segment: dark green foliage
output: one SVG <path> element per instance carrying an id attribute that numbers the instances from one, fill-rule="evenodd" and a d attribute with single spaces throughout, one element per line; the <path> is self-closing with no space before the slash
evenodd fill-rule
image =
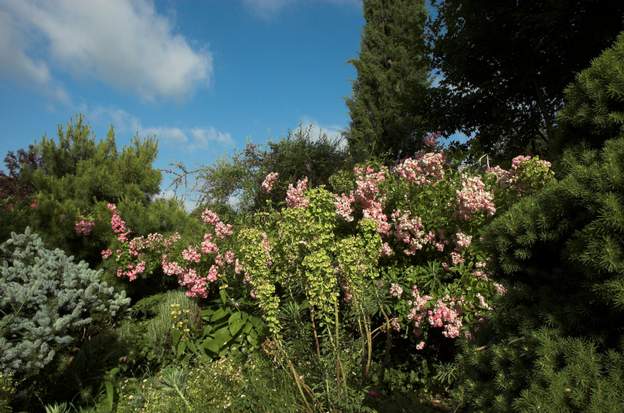
<path id="1" fill-rule="evenodd" d="M 591 339 L 563 337 L 556 331 L 544 329 L 537 331 L 527 331 L 523 336 L 506 339 L 490 346 L 477 348 L 469 346 L 459 359 L 463 377 L 462 385 L 455 393 L 456 399 L 462 401 L 466 411 L 475 412 L 590 412 L 597 413 L 608 412 L 619 413 L 624 402 L 624 358 L 621 348 L 603 351 Z"/>
<path id="2" fill-rule="evenodd" d="M 409 155 L 420 147 L 421 140 L 428 127 L 428 114 L 426 109 L 429 83 L 429 68 L 424 37 L 424 26 L 426 19 L 426 9 L 422 0 L 364 0 L 364 16 L 366 20 L 362 36 L 359 58 L 352 61 L 357 71 L 357 78 L 353 85 L 353 96 L 347 102 L 350 110 L 351 124 L 347 136 L 351 153 L 358 162 L 374 156 L 388 156 L 392 158 Z"/>
<path id="3" fill-rule="evenodd" d="M 614 323 L 619 324 L 620 309 L 614 305 L 624 300 L 620 286 L 624 281 L 624 240 L 621 236 L 624 220 L 622 203 L 624 194 L 624 138 L 607 141 L 601 153 L 586 151 L 579 155 L 568 154 L 562 162 L 566 175 L 562 180 L 546 187 L 543 191 L 516 204 L 503 216 L 494 221 L 485 234 L 485 244 L 497 257 L 496 264 L 502 277 L 520 288 L 528 288 L 532 293 L 536 308 L 529 313 L 534 317 L 544 317 L 563 329 L 565 333 L 591 335 L 609 332 Z M 591 321 L 592 329 L 588 332 L 583 324 Z M 594 314 L 602 314 L 598 320 Z"/>
<path id="4" fill-rule="evenodd" d="M 559 115 L 559 120 L 563 127 L 561 144 L 566 146 L 581 141 L 596 147 L 601 146 L 605 140 L 624 132 L 624 33 L 621 33 L 613 46 L 606 50 L 597 58 L 593 60 L 591 66 L 578 74 L 575 81 L 565 89 L 565 101 L 566 105 Z"/>
<path id="5" fill-rule="evenodd" d="M 464 403 L 482 411 L 511 411 L 511 406 L 520 411 L 553 411 L 617 411 L 624 401 L 620 385 L 624 378 L 622 349 L 624 284 L 624 137 L 607 141 L 602 151 L 569 152 L 562 160 L 563 178 L 546 186 L 543 190 L 518 202 L 505 214 L 494 220 L 485 232 L 483 244 L 494 258 L 495 274 L 509 286 L 509 293 L 498 302 L 489 333 L 481 335 L 486 347 L 468 346 L 464 351 L 462 369 L 466 373 L 459 391 Z M 551 330 L 538 332 L 546 327 Z"/>
<path id="6" fill-rule="evenodd" d="M 210 206 L 219 213 L 246 212 L 262 207 L 270 199 L 274 205 L 283 204 L 288 186 L 305 177 L 309 179 L 309 186 L 327 184 L 331 175 L 343 168 L 348 160 L 346 152 L 337 141 L 333 141 L 325 135 L 313 136 L 311 128 L 302 126 L 288 134 L 286 138 L 276 142 L 268 142 L 266 149 L 249 143 L 243 152 L 234 156 L 231 161 L 222 161 L 203 170 L 200 176 L 201 185 L 200 190 L 203 196 L 202 202 Z M 279 172 L 279 178 L 270 195 L 261 192 L 261 183 L 269 172 Z"/>
<path id="7" fill-rule="evenodd" d="M 621 351 L 600 352 L 594 343 L 589 340 L 576 338 L 562 338 L 545 332 L 538 335 L 540 343 L 537 352 L 534 372 L 529 386 L 514 403 L 514 409 L 523 412 L 534 412 L 569 413 L 578 412 L 599 413 L 620 412 L 624 403 L 624 357 Z"/>
<path id="8" fill-rule="evenodd" d="M 612 43 L 623 28 L 624 1 L 616 0 L 562 0 L 542 1 L 446 0 L 438 2 L 438 14 L 432 26 L 432 43 L 435 67 L 442 72 L 443 78 L 440 89 L 436 90 L 433 108 L 440 124 L 439 128 L 448 133 L 458 130 L 478 133 L 476 143 L 484 150 L 510 156 L 527 151 L 541 153 L 546 151 L 555 134 L 555 115 L 562 105 L 563 90 L 573 80 L 576 73 L 588 66 L 589 62 Z"/>
<path id="9" fill-rule="evenodd" d="M 7 171 L 0 171 L 0 208 L 10 211 L 20 206 L 20 203 L 31 201 L 34 189 L 28 179 L 21 175 L 26 171 L 33 171 L 39 167 L 40 159 L 36 153 L 34 146 L 30 145 L 28 151 L 21 149 L 16 153 L 9 152 L 4 160 Z"/>
<path id="10" fill-rule="evenodd" d="M 28 199 L 0 216 L 0 238 L 5 239 L 11 231 L 22 231 L 27 226 L 34 228 L 50 246 L 59 248 L 94 265 L 100 262 L 100 251 L 107 247 L 112 235 L 110 229 L 110 215 L 106 208 L 106 202 L 117 203 L 134 231 L 141 233 L 176 230 L 183 231 L 189 220 L 179 203 L 173 200 L 154 200 L 159 191 L 161 172 L 151 166 L 157 155 L 157 145 L 155 141 L 134 139 L 131 145 L 118 151 L 112 128 L 105 139 L 97 141 L 83 118 L 79 117 L 65 128 L 59 127 L 57 140 L 45 137 L 28 152 L 28 156 L 18 156 L 19 168 L 10 169 L 10 176 L 20 187 L 28 189 L 30 195 Z M 76 233 L 74 226 L 81 219 L 94 220 L 96 225 L 91 233 L 85 236 Z"/>

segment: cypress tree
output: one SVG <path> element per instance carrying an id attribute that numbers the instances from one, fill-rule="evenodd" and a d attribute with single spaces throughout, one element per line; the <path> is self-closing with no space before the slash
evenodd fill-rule
<path id="1" fill-rule="evenodd" d="M 424 36 L 424 28 L 427 15 L 423 0 L 365 0 L 363 4 L 366 23 L 363 31 L 359 58 L 351 61 L 357 71 L 357 78 L 353 85 L 353 96 L 347 100 L 351 118 L 350 130 L 346 133 L 350 150 L 356 160 L 364 160 L 372 155 L 381 156 L 398 156 L 408 154 L 418 148 L 421 136 L 426 130 L 426 123 L 424 117 L 429 81 L 428 77 L 429 69 Z"/>

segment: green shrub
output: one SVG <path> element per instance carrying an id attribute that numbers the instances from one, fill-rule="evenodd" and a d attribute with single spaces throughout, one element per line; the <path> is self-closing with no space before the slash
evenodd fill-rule
<path id="1" fill-rule="evenodd" d="M 89 269 L 85 262 L 76 263 L 59 250 L 47 250 L 39 237 L 28 229 L 22 234 L 12 234 L 11 238 L 0 245 L 0 256 L 2 260 L 0 283 L 0 310 L 2 314 L 0 325 L 0 370 L 5 374 L 14 374 L 21 379 L 34 376 L 52 362 L 58 354 L 66 351 L 80 341 L 80 335 L 88 329 L 96 328 L 120 313 L 129 302 L 123 293 L 117 293 L 100 280 L 100 272 Z"/>
<path id="2" fill-rule="evenodd" d="M 288 183 L 307 176 L 313 185 L 327 184 L 330 176 L 345 166 L 347 162 L 347 152 L 335 141 L 323 134 L 314 137 L 311 127 L 301 126 L 291 132 L 284 138 L 276 142 L 270 142 L 264 147 L 251 144 L 247 145 L 244 151 L 235 155 L 232 160 L 224 160 L 200 171 L 199 182 L 204 204 L 227 217 L 232 205 L 237 212 L 249 212 L 263 207 L 269 199 L 275 205 L 282 205 L 287 189 Z M 266 175 L 271 172 L 277 172 L 281 178 L 271 193 L 267 194 L 261 190 L 261 185 Z M 236 200 L 233 206 L 232 200 Z"/>
<path id="3" fill-rule="evenodd" d="M 576 80 L 565 89 L 565 106 L 559 115 L 559 121 L 562 126 L 561 139 L 561 146 L 566 147 L 573 143 L 584 142 L 596 148 L 600 147 L 605 141 L 624 132 L 624 33 L 621 33 L 613 45 L 592 61 L 590 67 L 582 71 L 576 76 Z"/>
<path id="4" fill-rule="evenodd" d="M 510 411 L 514 408 L 523 411 L 551 408 L 555 411 L 616 411 L 624 402 L 619 386 L 624 377 L 621 367 L 622 318 L 624 307 L 624 169 L 624 137 L 607 141 L 602 151 L 569 152 L 562 160 L 563 178 L 548 185 L 541 191 L 518 202 L 506 213 L 494 220 L 484 233 L 484 245 L 494 259 L 492 263 L 497 278 L 509 286 L 509 293 L 498 302 L 497 311 L 482 335 L 479 343 L 465 348 L 461 370 L 466 372 L 458 393 L 465 404 L 479 411 Z M 538 332 L 545 328 L 553 330 L 547 334 Z"/>
<path id="5" fill-rule="evenodd" d="M 203 412 L 274 412 L 293 413 L 303 411 L 296 394 L 297 390 L 283 370 L 274 368 L 271 361 L 259 354 L 255 354 L 248 357 L 232 356 L 208 363 L 202 363 L 186 367 L 172 366 L 164 369 L 154 376 L 143 379 L 130 379 L 122 382 L 119 387 L 119 395 L 116 407 L 117 413 L 126 413 L 137 412 L 154 413 L 168 412 L 172 413 Z"/>

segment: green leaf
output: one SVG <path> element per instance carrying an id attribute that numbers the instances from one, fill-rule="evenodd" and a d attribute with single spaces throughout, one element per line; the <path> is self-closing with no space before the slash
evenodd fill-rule
<path id="1" fill-rule="evenodd" d="M 246 323 L 246 321 L 242 317 L 240 312 L 238 312 L 231 315 L 228 322 L 229 326 L 229 330 L 232 337 L 236 336 L 238 333 Z"/>
<path id="2" fill-rule="evenodd" d="M 205 348 L 214 353 L 218 354 L 221 349 L 225 346 L 225 344 L 233 338 L 229 331 L 229 327 L 223 327 L 215 332 L 213 337 L 208 339 L 204 340 L 203 344 Z"/>
<path id="3" fill-rule="evenodd" d="M 179 357 L 184 354 L 185 351 L 187 347 L 187 342 L 184 340 L 182 340 L 178 343 L 177 348 L 177 356 Z"/>
<path id="4" fill-rule="evenodd" d="M 226 308 L 220 308 L 213 312 L 208 321 L 216 322 L 228 316 L 229 312 Z"/>
<path id="5" fill-rule="evenodd" d="M 252 332 L 246 336 L 247 341 L 253 346 L 256 347 L 259 345 L 259 341 L 258 336 L 254 333 Z"/>
<path id="6" fill-rule="evenodd" d="M 224 306 L 227 302 L 228 296 L 226 291 L 225 289 L 221 289 L 219 290 L 219 294 L 221 301 L 221 302 Z"/>

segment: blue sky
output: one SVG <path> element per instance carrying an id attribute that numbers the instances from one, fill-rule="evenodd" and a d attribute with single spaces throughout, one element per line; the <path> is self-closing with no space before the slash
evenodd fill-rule
<path id="1" fill-rule="evenodd" d="M 119 145 L 127 144 L 135 132 L 142 136 L 155 135 L 159 141 L 160 151 L 156 166 L 161 168 L 180 160 L 191 167 L 209 164 L 242 148 L 247 141 L 259 143 L 278 139 L 302 122 L 333 135 L 349 124 L 345 98 L 350 95 L 355 72 L 348 60 L 357 57 L 363 20 L 359 0 L 207 0 L 203 1 L 143 0 L 0 0 L 0 121 L 3 126 L 0 153 L 25 147 L 44 135 L 55 136 L 57 125 L 66 123 L 74 114 L 83 113 L 99 138 L 103 137 L 110 124 L 115 125 Z"/>

